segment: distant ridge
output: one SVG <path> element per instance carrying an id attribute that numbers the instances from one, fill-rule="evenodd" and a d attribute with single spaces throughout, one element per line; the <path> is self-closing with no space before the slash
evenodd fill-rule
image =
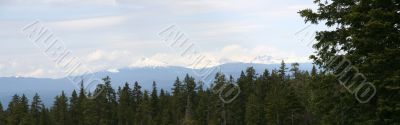
<path id="1" fill-rule="evenodd" d="M 121 86 L 126 82 L 132 84 L 137 80 L 144 89 L 150 89 L 152 81 L 156 81 L 158 88 L 161 88 L 170 91 L 173 83 L 177 76 L 182 79 L 187 73 L 195 78 L 197 82 L 200 78 L 194 74 L 202 69 L 192 69 L 183 67 L 173 66 L 164 66 L 160 67 L 135 67 L 119 69 L 117 72 L 113 71 L 100 71 L 93 74 L 101 78 L 110 75 L 113 87 Z M 69 95 L 72 91 L 72 90 L 77 89 L 70 81 L 65 78 L 54 79 L 46 78 L 37 78 L 15 77 L 0 77 L 0 100 L 5 107 L 11 98 L 13 94 L 25 94 L 29 97 L 31 97 L 37 92 L 41 97 L 46 105 L 52 104 L 53 98 L 63 90 Z M 261 64 L 239 63 L 227 63 L 218 66 L 222 72 L 226 74 L 227 76 L 232 75 L 235 79 L 239 76 L 241 71 L 251 66 L 255 69 L 258 74 L 262 73 L 266 69 L 270 70 L 279 68 L 280 64 Z M 300 63 L 300 70 L 311 70 L 313 64 L 309 63 Z M 290 67 L 290 64 L 287 64 L 287 67 Z"/>

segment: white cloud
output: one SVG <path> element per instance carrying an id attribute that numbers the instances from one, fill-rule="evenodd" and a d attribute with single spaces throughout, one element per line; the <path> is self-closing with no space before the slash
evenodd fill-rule
<path id="1" fill-rule="evenodd" d="M 261 56 L 268 56 L 271 58 L 268 60 L 262 60 L 264 61 L 259 60 L 255 63 L 266 63 L 264 64 L 271 63 L 278 63 L 282 60 L 286 60 L 289 62 L 304 62 L 308 61 L 308 59 L 304 59 L 304 57 L 288 52 L 281 51 L 274 47 L 264 46 L 259 46 L 252 48 L 245 48 L 239 45 L 230 45 L 225 47 L 224 47 L 221 52 L 216 52 L 212 55 L 218 55 L 219 59 L 221 63 L 236 62 L 243 62 L 247 63 L 254 62 L 254 60 Z M 222 61 L 227 59 L 227 62 Z M 297 58 L 300 57 L 302 58 Z"/>
<path id="2" fill-rule="evenodd" d="M 29 77 L 38 77 L 43 76 L 45 71 L 42 69 L 37 69 L 33 71 L 32 71 L 27 74 Z"/>
<path id="3" fill-rule="evenodd" d="M 166 62 L 160 61 L 164 59 L 160 59 L 160 58 L 164 58 L 168 56 L 169 55 L 165 55 L 161 56 L 160 54 L 157 54 L 151 57 L 152 58 L 147 58 L 143 57 L 141 58 L 137 61 L 129 65 L 128 67 L 163 67 L 168 66 L 168 63 Z"/>
<path id="4" fill-rule="evenodd" d="M 204 64 L 198 64 L 207 67 L 215 66 L 221 64 L 233 62 L 254 63 L 271 64 L 275 63 L 279 63 L 283 60 L 288 63 L 299 62 L 309 62 L 308 57 L 304 57 L 293 53 L 285 52 L 279 50 L 274 47 L 263 46 L 259 46 L 252 48 L 246 48 L 236 44 L 232 45 L 228 45 L 218 50 L 204 52 L 200 52 L 196 55 L 200 55 L 204 56 L 206 61 L 200 62 Z M 131 63 L 128 65 L 119 65 L 119 67 L 115 67 L 113 68 L 134 67 L 148 67 L 176 66 L 191 67 L 194 62 L 192 57 L 185 56 L 181 56 L 177 53 L 172 52 L 170 53 L 157 53 L 150 56 L 127 60 L 123 58 L 127 57 L 122 54 L 115 54 L 120 52 L 116 51 L 107 54 L 103 57 L 114 57 L 119 59 L 109 59 L 105 58 L 101 61 L 108 61 L 122 64 L 126 64 Z M 125 52 L 132 56 L 139 56 L 129 52 Z M 264 58 L 268 56 L 268 59 Z M 207 63 L 210 62 L 210 64 Z"/>
<path id="5" fill-rule="evenodd" d="M 309 62 L 308 57 L 304 57 L 291 53 L 284 52 L 280 51 L 274 47 L 260 46 L 253 48 L 245 48 L 239 45 L 228 45 L 219 50 L 215 51 L 201 52 L 197 55 L 203 55 L 207 61 L 200 61 L 204 64 L 198 64 L 207 67 L 215 66 L 221 64 L 233 62 L 254 63 L 271 64 L 275 63 L 279 63 L 283 60 L 288 63 L 299 62 Z M 181 56 L 175 53 L 171 53 L 167 54 L 163 53 L 159 53 L 154 55 L 147 58 L 143 58 L 140 60 L 131 64 L 130 67 L 145 66 L 178 66 L 191 67 L 194 60 L 191 57 Z M 209 61 L 212 64 L 208 64 Z"/>
<path id="6" fill-rule="evenodd" d="M 264 28 L 264 25 L 255 23 L 247 20 L 245 21 L 225 21 L 215 22 L 203 23 L 199 23 L 195 25 L 193 25 L 192 29 L 196 29 L 200 32 L 197 34 L 201 37 L 217 37 L 231 35 L 236 34 L 253 33 L 258 31 Z"/>
<path id="7" fill-rule="evenodd" d="M 83 56 L 82 60 L 85 65 L 94 72 L 99 71 L 111 69 L 117 69 L 121 68 L 126 67 L 132 62 L 137 59 L 135 57 L 138 55 L 136 55 L 132 52 L 125 50 L 105 50 L 97 49 Z"/>
<path id="8" fill-rule="evenodd" d="M 140 55 L 130 51 L 124 50 L 119 51 L 119 50 L 110 51 L 100 50 L 95 50 L 87 55 L 86 60 L 87 65 L 95 71 L 107 70 L 112 69 L 117 69 L 129 67 L 154 67 L 175 66 L 192 67 L 194 59 L 192 57 L 184 56 L 180 56 L 179 53 L 172 52 L 168 53 L 156 53 L 149 56 Z M 297 55 L 293 53 L 284 52 L 280 51 L 274 47 L 262 46 L 251 48 L 246 48 L 239 45 L 236 44 L 232 45 L 228 45 L 218 50 L 204 52 L 200 52 L 196 55 L 200 55 L 204 56 L 206 61 L 202 61 L 200 65 L 208 67 L 215 66 L 221 64 L 233 62 L 256 63 L 270 64 L 275 63 L 279 63 L 283 60 L 289 63 L 296 62 L 309 62 L 308 57 L 304 57 Z"/>
<path id="9" fill-rule="evenodd" d="M 119 72 L 118 69 L 132 67 L 154 67 L 177 66 L 200 68 L 202 67 L 192 67 L 194 59 L 183 56 L 178 55 L 180 54 L 174 52 L 164 53 L 155 53 L 148 56 L 142 55 L 126 50 L 104 50 L 98 49 L 86 54 L 82 60 L 82 64 L 88 67 L 82 67 L 76 71 L 87 71 L 87 70 L 95 72 L 100 71 Z M 233 62 L 256 63 L 262 63 L 266 64 L 277 63 L 284 59 L 286 63 L 299 62 L 308 62 L 307 57 L 303 57 L 295 54 L 281 51 L 273 47 L 264 46 L 260 46 L 252 48 L 247 48 L 237 44 L 228 45 L 218 50 L 212 51 L 199 52 L 198 55 L 203 55 L 207 61 L 202 61 L 199 65 L 206 67 L 216 66 L 216 65 Z M 5 63 L 0 64 L 2 71 L 0 75 L 5 76 L 39 77 L 57 78 L 64 77 L 64 73 L 54 66 L 50 67 L 47 65 L 54 65 L 51 61 L 44 59 L 44 61 L 47 61 L 51 64 L 42 65 L 38 65 L 40 62 L 19 61 L 15 60 Z"/>
<path id="10" fill-rule="evenodd" d="M 308 60 L 303 48 L 295 46 L 296 42 L 288 40 L 286 36 L 292 36 L 297 29 L 292 27 L 302 27 L 295 23 L 287 22 L 303 22 L 296 12 L 300 9 L 309 7 L 312 1 L 307 3 L 303 2 L 285 0 L 281 1 L 263 0 L 233 0 L 228 2 L 211 0 L 192 1 L 170 0 L 149 1 L 145 0 L 116 0 L 119 6 L 115 6 L 115 0 L 0 0 L 0 5 L 5 7 L 2 19 L 6 21 L 1 21 L 0 25 L 7 28 L 0 29 L 0 35 L 6 41 L 10 41 L 10 45 L 3 45 L 3 57 L 0 61 L 1 76 L 10 76 L 59 77 L 62 72 L 57 70 L 52 62 L 46 59 L 44 55 L 26 56 L 32 52 L 38 52 L 27 42 L 27 46 L 21 47 L 26 40 L 19 35 L 19 30 L 25 23 L 38 19 L 44 21 L 48 27 L 55 30 L 55 34 L 68 45 L 68 49 L 74 50 L 74 56 L 81 57 L 84 64 L 94 71 L 116 71 L 120 68 L 142 66 L 167 66 L 172 65 L 189 67 L 193 60 L 182 57 L 177 53 L 169 51 L 168 47 L 163 45 L 161 40 L 157 37 L 157 33 L 166 26 L 172 23 L 178 25 L 188 35 L 190 40 L 197 42 L 196 46 L 204 49 L 201 53 L 212 62 L 211 66 L 231 62 L 278 63 L 283 59 L 288 62 L 303 62 Z M 283 45 L 291 42 L 292 47 Z M 275 47 L 269 46 L 272 42 Z M 13 55 L 24 57 L 23 59 Z M 6 61 L 11 57 L 12 61 Z M 15 32 L 10 31 L 15 28 Z M 9 54 L 10 50 L 14 54 Z"/>
<path id="11" fill-rule="evenodd" d="M 34 4 L 41 5 L 39 4 L 54 5 L 65 5 L 82 4 L 91 4 L 108 5 L 112 5 L 116 4 L 116 0 L 0 0 L 0 3 L 6 4 L 17 5 L 27 5 Z"/>
<path id="12" fill-rule="evenodd" d="M 10 60 L 7 62 L 1 62 L 0 66 L 2 66 L 0 74 L 1 77 L 7 77 L 16 76 L 27 77 L 46 78 L 55 78 L 62 77 L 62 75 L 60 71 L 56 69 L 52 69 L 52 66 L 48 66 L 47 64 L 40 64 L 35 60 L 30 61 L 22 59 L 21 60 L 17 60 L 13 59 L 15 60 Z"/>
<path id="13" fill-rule="evenodd" d="M 123 22 L 128 18 L 124 16 L 106 16 L 104 17 L 86 18 L 83 19 L 67 20 L 60 21 L 50 22 L 48 25 L 57 29 L 70 30 L 80 30 L 98 28 L 103 27 L 107 27 L 117 25 Z"/>
<path id="14" fill-rule="evenodd" d="M 102 58 L 103 54 L 103 52 L 99 50 L 97 50 L 91 53 L 87 56 L 87 61 L 96 61 Z"/>
<path id="15" fill-rule="evenodd" d="M 114 69 L 109 69 L 106 71 L 114 73 L 118 73 L 120 71 L 118 69 L 112 68 Z"/>

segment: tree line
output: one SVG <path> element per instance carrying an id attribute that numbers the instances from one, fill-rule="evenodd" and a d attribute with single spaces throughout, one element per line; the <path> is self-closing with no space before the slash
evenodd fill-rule
<path id="1" fill-rule="evenodd" d="M 41 100 L 39 95 L 35 95 L 30 103 L 26 96 L 14 95 L 8 105 L 7 109 L 0 108 L 0 125 L 7 125 L 120 125 L 175 125 L 179 124 L 196 125 L 278 125 L 349 124 L 358 123 L 357 118 L 361 118 L 362 112 L 353 111 L 350 105 L 358 102 L 341 85 L 336 82 L 336 78 L 332 75 L 321 72 L 315 67 L 310 71 L 300 71 L 298 63 L 292 63 L 289 69 L 283 61 L 279 69 L 267 70 L 260 74 L 256 74 L 255 69 L 251 67 L 242 72 L 239 78 L 235 79 L 222 73 L 217 73 L 212 86 L 220 86 L 230 84 L 235 84 L 239 86 L 241 91 L 238 97 L 231 103 L 225 103 L 215 94 L 213 88 L 207 87 L 200 81 L 196 81 L 193 77 L 186 75 L 182 80 L 177 77 L 171 90 L 158 89 L 155 81 L 151 91 L 142 89 L 138 82 L 131 84 L 127 83 L 123 86 L 114 89 L 111 85 L 111 77 L 103 77 L 104 85 L 99 85 L 95 92 L 86 92 L 83 85 L 79 91 L 74 90 L 70 96 L 62 92 L 56 96 L 52 107 L 45 107 Z M 99 95 L 94 99 L 88 99 L 87 97 L 95 94 Z"/>

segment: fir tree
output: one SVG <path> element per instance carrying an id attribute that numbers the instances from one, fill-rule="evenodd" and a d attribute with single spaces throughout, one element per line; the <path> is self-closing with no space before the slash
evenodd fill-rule
<path id="1" fill-rule="evenodd" d="M 184 95 L 184 87 L 182 83 L 179 79 L 178 77 L 177 77 L 173 85 L 172 92 L 173 92 L 172 101 L 171 100 L 173 112 L 176 112 L 173 115 L 173 120 L 175 124 L 181 124 L 181 119 L 183 118 L 185 110 L 186 99 Z"/>
<path id="2" fill-rule="evenodd" d="M 96 100 L 96 105 L 97 103 L 99 109 L 97 110 L 101 113 L 99 119 L 99 124 L 102 125 L 114 124 L 118 124 L 117 121 L 116 117 L 115 117 L 117 113 L 116 110 L 117 107 L 116 96 L 115 90 L 112 88 L 111 83 L 111 78 L 108 76 L 102 79 L 104 83 L 105 84 L 99 85 L 99 86 L 94 93 L 94 95 L 98 95 L 95 100 Z"/>
<path id="3" fill-rule="evenodd" d="M 132 101 L 130 100 L 131 98 L 131 90 L 128 83 L 125 83 L 124 87 L 118 92 L 119 97 L 118 102 L 118 113 L 117 111 L 118 117 L 118 124 L 121 125 L 128 125 L 133 124 L 133 122 L 130 117 L 133 115 L 132 106 L 131 108 Z"/>
<path id="4" fill-rule="evenodd" d="M 286 72 L 287 68 L 285 63 L 283 59 L 280 66 L 280 67 L 278 71 L 279 72 L 279 76 L 282 82 L 284 82 L 286 78 Z"/>
<path id="5" fill-rule="evenodd" d="M 182 123 L 182 124 L 187 125 L 191 125 L 195 123 L 195 121 L 193 119 L 193 113 L 194 107 L 193 109 L 195 94 L 196 94 L 195 91 L 196 85 L 193 77 L 190 77 L 187 73 L 184 80 L 184 82 L 186 93 L 185 92 L 186 98 L 185 115 L 183 120 Z"/>
<path id="6" fill-rule="evenodd" d="M 101 113 L 99 109 L 100 108 L 95 99 L 85 99 L 83 103 L 83 124 L 86 125 L 99 125 L 99 121 Z M 90 93 L 89 91 L 87 96 L 92 96 L 91 91 Z"/>
<path id="7" fill-rule="evenodd" d="M 151 110 L 151 103 L 148 91 L 146 90 L 144 90 L 143 96 L 143 100 L 141 102 L 139 106 L 140 106 L 140 112 L 139 110 L 140 114 L 140 117 L 139 124 L 146 125 L 153 125 L 153 120 L 152 122 L 153 118 L 151 116 L 152 111 Z"/>
<path id="8" fill-rule="evenodd" d="M 14 95 L 8 105 L 7 114 L 8 118 L 7 116 L 7 124 L 12 125 L 18 125 L 20 122 L 22 118 L 22 112 L 19 106 L 19 105 L 21 98 L 20 99 L 19 95 Z"/>
<path id="9" fill-rule="evenodd" d="M 400 68 L 398 55 L 400 54 L 399 41 L 400 35 L 398 23 L 400 20 L 399 11 L 399 1 L 395 0 L 362 1 L 358 0 L 350 1 L 332 1 L 326 2 L 318 0 L 314 2 L 317 7 L 316 11 L 309 9 L 300 10 L 299 14 L 305 19 L 305 22 L 309 22 L 313 24 L 323 23 L 328 27 L 336 27 L 331 30 L 324 30 L 317 32 L 315 37 L 317 41 L 313 46 L 316 50 L 316 54 L 311 56 L 315 63 L 324 68 L 332 72 L 337 72 L 335 68 L 336 64 L 331 65 L 337 61 L 330 61 L 336 57 L 340 62 L 345 58 L 354 67 L 367 78 L 366 82 L 359 82 L 357 85 L 364 83 L 365 90 L 357 90 L 355 95 L 362 99 L 363 104 L 353 103 L 353 100 L 348 100 L 344 98 L 339 99 L 345 106 L 337 109 L 345 109 L 351 107 L 351 110 L 357 111 L 357 113 L 350 114 L 346 117 L 354 117 L 350 124 L 396 124 L 400 123 L 399 114 L 400 116 L 400 109 L 397 107 L 400 102 L 400 97 L 396 96 L 400 90 L 399 77 Z M 379 94 L 374 95 L 372 89 L 376 90 Z M 346 75 L 346 77 L 354 77 L 354 75 Z M 342 94 L 346 96 L 346 93 L 340 93 Z M 361 95 L 364 91 L 366 94 Z M 352 82 L 357 80 L 355 78 Z"/>
<path id="10" fill-rule="evenodd" d="M 77 112 L 76 113 L 78 114 L 75 114 L 78 119 L 79 119 L 78 121 L 78 125 L 84 125 L 85 121 L 84 111 L 86 111 L 85 107 L 88 107 L 83 104 L 87 103 L 85 102 L 86 98 L 87 98 L 85 89 L 83 85 L 83 81 L 82 79 L 80 86 L 81 84 L 80 89 L 78 97 L 77 104 L 75 107 Z"/>
<path id="11" fill-rule="evenodd" d="M 43 105 L 43 107 L 40 112 L 40 116 L 39 125 L 51 125 L 51 121 L 49 116 L 49 112 Z"/>
<path id="12" fill-rule="evenodd" d="M 143 94 L 141 90 L 141 87 L 137 81 L 134 83 L 134 87 L 132 91 L 132 110 L 134 111 L 131 120 L 132 118 L 136 125 L 137 124 L 141 124 L 140 121 L 143 117 L 140 115 L 142 115 L 141 113 L 141 109 L 140 109 L 143 99 Z"/>
<path id="13" fill-rule="evenodd" d="M 242 91 L 238 97 L 231 104 L 233 109 L 235 109 L 236 110 L 232 110 L 232 124 L 235 125 L 245 125 L 245 115 L 242 115 L 246 113 L 246 108 L 247 96 L 248 94 L 247 89 L 249 86 L 247 82 L 246 81 L 246 76 L 244 72 L 242 71 L 241 70 L 241 74 L 237 81 L 239 87 Z"/>
<path id="14" fill-rule="evenodd" d="M 153 89 L 150 96 L 151 96 L 151 103 L 150 101 L 151 109 L 151 116 L 153 119 L 153 124 L 156 125 L 160 124 L 160 119 L 162 119 L 158 117 L 160 112 L 160 108 L 158 94 L 157 86 L 155 81 L 153 81 L 153 85 L 152 83 Z"/>
<path id="15" fill-rule="evenodd" d="M 246 110 L 245 119 L 246 125 L 256 125 L 260 124 L 261 120 L 260 115 L 258 102 L 257 98 L 254 93 L 251 93 L 247 100 L 248 100 L 247 104 L 246 105 Z"/>
<path id="16" fill-rule="evenodd" d="M 71 120 L 71 124 L 78 125 L 80 124 L 80 121 L 79 121 L 81 118 L 82 117 L 80 109 L 81 105 L 79 101 L 79 98 L 77 93 L 74 89 L 71 96 L 71 98 L 69 100 L 69 116 Z"/>
<path id="17" fill-rule="evenodd" d="M 170 95 L 162 89 L 160 91 L 159 101 L 160 99 L 160 114 L 159 116 L 160 120 L 160 124 L 165 125 L 173 125 L 173 117 L 172 113 L 173 114 L 170 103 Z"/>
<path id="18" fill-rule="evenodd" d="M 37 92 L 33 98 L 30 110 L 30 114 L 32 117 L 33 122 L 32 120 L 33 125 L 39 125 L 40 123 L 40 118 L 41 120 L 40 116 L 41 112 L 44 107 L 38 94 L 37 95 Z"/>
<path id="19" fill-rule="evenodd" d="M 208 98 L 209 98 L 207 93 L 204 89 L 203 91 L 203 84 L 199 84 L 198 90 L 198 104 L 197 104 L 195 113 L 196 121 L 197 121 L 199 125 L 206 125 L 209 123 L 207 123 L 209 103 Z"/>
<path id="20" fill-rule="evenodd" d="M 68 100 L 66 96 L 65 95 L 64 91 L 58 96 L 56 96 L 53 108 L 52 109 L 52 116 L 55 124 L 58 125 L 67 125 L 71 122 L 69 122 L 68 107 Z"/>

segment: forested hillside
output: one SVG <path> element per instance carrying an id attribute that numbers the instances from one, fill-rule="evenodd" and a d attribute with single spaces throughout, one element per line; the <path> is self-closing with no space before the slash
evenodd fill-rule
<path id="1" fill-rule="evenodd" d="M 266 69 L 263 74 L 255 74 L 255 70 L 251 67 L 242 72 L 241 76 L 236 79 L 221 73 L 215 75 L 214 85 L 219 86 L 232 83 L 238 85 L 242 91 L 236 99 L 230 103 L 224 103 L 219 99 L 218 94 L 214 94 L 210 87 L 203 86 L 202 82 L 198 82 L 192 77 L 188 75 L 184 78 L 176 78 L 173 89 L 169 90 L 157 89 L 156 82 L 153 83 L 153 90 L 150 91 L 141 89 L 140 83 L 127 83 L 123 86 L 116 88 L 111 87 L 110 77 L 103 78 L 105 84 L 98 88 L 104 90 L 98 97 L 92 100 L 86 97 L 97 93 L 85 92 L 83 87 L 81 90 L 75 91 L 70 95 L 66 95 L 62 91 L 54 100 L 54 104 L 50 107 L 44 107 L 38 94 L 30 102 L 25 95 L 15 95 L 12 100 L 8 105 L 8 109 L 1 109 L 0 116 L 0 124 L 15 125 L 129 125 L 175 125 L 179 124 L 202 125 L 218 125 L 222 124 L 235 125 L 250 125 L 273 124 L 281 125 L 320 124 L 324 123 L 337 124 L 350 123 L 356 117 L 360 117 L 361 113 L 357 113 L 348 114 L 354 111 L 345 104 L 352 104 L 357 102 L 352 95 L 347 93 L 341 85 L 337 83 L 335 78 L 331 75 L 317 71 L 315 66 L 311 72 L 305 71 L 299 71 L 297 62 L 288 67 L 282 62 L 280 69 L 275 69 L 270 72 Z M 347 103 L 340 101 L 344 99 L 349 99 Z"/>

